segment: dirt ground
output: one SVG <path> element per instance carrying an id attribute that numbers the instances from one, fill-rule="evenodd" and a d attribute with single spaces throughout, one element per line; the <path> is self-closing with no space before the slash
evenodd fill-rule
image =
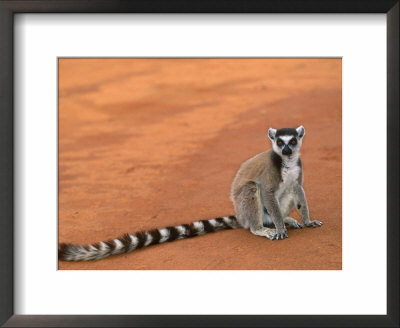
<path id="1" fill-rule="evenodd" d="M 289 229 L 289 238 L 279 241 L 271 241 L 242 229 L 224 231 L 150 247 L 98 261 L 84 262 L 59 262 L 59 269 L 158 269 L 200 269 L 215 270 L 238 269 L 298 270 L 307 269 L 340 270 L 342 265 L 342 118 L 341 59 L 59 59 L 59 242 L 85 244 L 117 237 L 125 233 L 235 214 L 229 196 L 231 182 L 240 164 L 256 154 L 270 148 L 270 142 L 266 134 L 268 128 L 294 127 L 304 125 L 306 133 L 302 148 L 304 185 L 312 218 L 325 222 L 322 228 Z M 299 219 L 295 211 L 292 216 Z"/>

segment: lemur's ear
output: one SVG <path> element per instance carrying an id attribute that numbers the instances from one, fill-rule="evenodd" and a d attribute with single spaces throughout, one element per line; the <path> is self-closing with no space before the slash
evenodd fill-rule
<path id="1" fill-rule="evenodd" d="M 303 136 L 305 135 L 305 130 L 303 126 L 298 126 L 300 127 L 296 128 L 296 130 L 300 139 L 304 137 Z"/>
<path id="2" fill-rule="evenodd" d="M 268 136 L 272 141 L 276 138 L 275 137 L 277 130 L 272 128 L 269 128 L 268 132 Z"/>

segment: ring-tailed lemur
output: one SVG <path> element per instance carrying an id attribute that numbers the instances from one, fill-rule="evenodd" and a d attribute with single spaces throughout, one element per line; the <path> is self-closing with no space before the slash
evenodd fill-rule
<path id="1" fill-rule="evenodd" d="M 233 181 L 231 189 L 231 199 L 234 205 L 236 216 L 229 216 L 192 222 L 192 223 L 124 235 L 122 237 L 85 246 L 69 244 L 59 244 L 59 259 L 67 261 L 75 261 L 98 260 L 112 255 L 126 253 L 147 246 L 196 236 L 215 231 L 242 227 L 249 230 L 256 235 L 278 240 L 288 237 L 285 223 L 293 228 L 314 227 L 321 226 L 322 222 L 310 219 L 304 191 L 302 187 L 303 177 L 302 166 L 300 158 L 300 150 L 305 132 L 305 128 L 301 126 L 296 129 L 291 128 L 273 129 L 268 129 L 268 135 L 272 143 L 272 149 L 261 153 L 244 162 L 240 167 Z M 292 218 L 287 216 L 295 206 L 302 218 L 302 224 Z M 268 228 L 273 223 L 276 229 Z"/>

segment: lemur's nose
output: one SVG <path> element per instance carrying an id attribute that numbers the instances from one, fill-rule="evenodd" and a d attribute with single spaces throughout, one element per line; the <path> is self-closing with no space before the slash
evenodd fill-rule
<path id="1" fill-rule="evenodd" d="M 285 155 L 291 155 L 292 153 L 292 151 L 286 144 L 282 151 L 282 154 Z"/>

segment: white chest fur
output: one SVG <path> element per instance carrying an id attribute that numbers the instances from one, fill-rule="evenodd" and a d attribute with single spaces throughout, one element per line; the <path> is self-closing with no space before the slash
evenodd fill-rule
<path id="1" fill-rule="evenodd" d="M 297 181 L 299 177 L 300 172 L 300 168 L 298 165 L 298 157 L 294 157 L 296 158 L 285 159 L 284 158 L 282 162 L 281 175 L 281 181 L 279 185 L 279 187 L 277 191 L 277 196 L 279 197 L 280 196 L 294 185 Z"/>

